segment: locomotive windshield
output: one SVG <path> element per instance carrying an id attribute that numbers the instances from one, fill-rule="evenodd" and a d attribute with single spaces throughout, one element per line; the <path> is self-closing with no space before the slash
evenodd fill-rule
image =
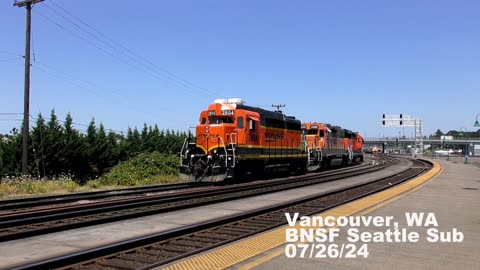
<path id="1" fill-rule="evenodd" d="M 234 123 L 234 117 L 224 116 L 210 116 L 209 119 L 209 124 L 215 124 L 230 123 Z"/>

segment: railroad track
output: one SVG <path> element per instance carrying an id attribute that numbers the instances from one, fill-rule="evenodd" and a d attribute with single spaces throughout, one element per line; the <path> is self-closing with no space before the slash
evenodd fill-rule
<path id="1" fill-rule="evenodd" d="M 373 166 L 358 166 L 332 171 L 295 177 L 291 177 L 265 181 L 259 181 L 229 186 L 220 186 L 182 191 L 173 193 L 122 199 L 118 200 L 97 202 L 83 205 L 72 205 L 14 214 L 0 216 L 0 241 L 6 241 L 65 230 L 149 215 L 226 201 L 265 194 L 273 192 L 311 185 L 381 170 L 397 162 L 394 158 L 385 157 L 384 164 Z"/>
<path id="2" fill-rule="evenodd" d="M 210 186 L 212 183 L 198 182 L 167 184 L 146 186 L 112 190 L 108 190 L 89 192 L 85 192 L 70 194 L 66 194 L 30 197 L 4 200 L 0 200 L 0 216 L 23 211 L 44 206 L 49 206 L 72 203 L 84 200 L 97 200 L 120 197 L 132 196 L 160 192 L 169 192 L 193 188 L 200 187 Z"/>
<path id="3" fill-rule="evenodd" d="M 312 215 L 385 189 L 408 180 L 430 169 L 431 163 L 416 159 L 413 166 L 397 174 L 361 184 L 357 184 L 290 202 L 281 204 L 206 222 L 192 226 L 177 229 L 101 247 L 83 251 L 60 257 L 21 266 L 13 269 L 91 269 L 148 269 L 166 264 L 249 236 L 286 224 L 285 212 L 297 212 L 301 215 Z"/>
<path id="4" fill-rule="evenodd" d="M 86 204 L 101 200 L 116 200 L 124 198 L 132 198 L 135 196 L 151 195 L 157 193 L 167 193 L 176 192 L 189 189 L 203 187 L 208 187 L 213 185 L 213 183 L 205 182 L 190 182 L 186 183 L 166 184 L 120 189 L 98 191 L 90 192 L 83 192 L 71 194 L 65 194 L 29 197 L 12 199 L 0 200 L 0 217 L 5 216 L 32 211 L 36 211 L 46 209 L 50 209 L 56 206 L 60 208 L 74 204 Z M 354 166 L 357 168 L 369 166 L 366 164 L 361 164 L 363 165 Z M 337 171 L 348 170 L 350 168 L 343 168 L 341 169 L 336 169 Z"/>

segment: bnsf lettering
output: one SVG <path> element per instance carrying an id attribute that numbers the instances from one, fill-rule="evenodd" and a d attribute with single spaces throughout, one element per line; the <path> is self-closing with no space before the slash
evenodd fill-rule
<path id="1" fill-rule="evenodd" d="M 208 111 L 207 115 L 208 113 L 208 116 L 212 116 L 215 115 L 215 111 Z"/>
<path id="2" fill-rule="evenodd" d="M 284 136 L 283 133 L 279 134 L 279 133 L 266 132 L 265 134 L 265 138 L 270 139 L 281 139 L 279 140 L 283 139 Z"/>
<path id="3" fill-rule="evenodd" d="M 197 138 L 216 138 L 221 136 L 218 134 L 209 134 L 201 133 L 203 134 L 199 134 L 198 133 Z"/>

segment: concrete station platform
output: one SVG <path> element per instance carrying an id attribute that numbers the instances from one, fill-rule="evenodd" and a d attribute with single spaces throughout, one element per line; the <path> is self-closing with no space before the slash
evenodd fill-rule
<path id="1" fill-rule="evenodd" d="M 285 228 L 281 228 L 234 243 L 229 246 L 207 252 L 174 264 L 168 265 L 163 269 L 253 269 L 257 270 L 270 269 L 401 269 L 480 269 L 480 168 L 474 164 L 464 164 L 458 160 L 437 160 L 437 173 L 432 172 L 393 188 L 336 208 L 320 215 L 327 216 L 393 216 L 398 223 L 398 228 L 418 232 L 420 241 L 413 243 L 368 243 L 368 258 L 309 258 L 310 250 L 306 253 L 305 258 L 287 258 L 285 254 Z M 426 240 L 428 228 L 435 228 L 443 232 L 452 232 L 453 228 L 463 233 L 463 241 L 455 243 L 431 243 Z M 438 226 L 422 227 L 407 227 L 405 212 L 434 213 Z M 333 243 L 339 245 L 348 244 L 347 231 L 350 227 L 340 227 L 340 236 Z M 393 227 L 356 226 L 361 232 L 380 232 Z M 364 243 L 356 242 L 357 248 Z"/>
<path id="2" fill-rule="evenodd" d="M 406 167 L 412 165 L 410 160 L 402 160 L 399 164 L 391 166 L 388 170 L 383 170 L 371 173 L 367 175 L 357 176 L 337 181 L 328 182 L 307 187 L 247 198 L 172 212 L 104 224 L 33 237 L 0 243 L 0 269 L 8 269 L 25 263 L 58 256 L 121 241 L 198 223 L 212 219 L 228 216 L 255 209 L 324 192 L 358 183 L 366 182 L 400 172 Z"/>

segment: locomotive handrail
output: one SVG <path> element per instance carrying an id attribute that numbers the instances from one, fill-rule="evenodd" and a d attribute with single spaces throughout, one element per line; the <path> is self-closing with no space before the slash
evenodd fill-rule
<path id="1" fill-rule="evenodd" d="M 223 147 L 225 151 L 226 156 L 225 161 L 225 167 L 228 167 L 228 153 L 225 142 L 224 142 L 222 137 L 220 135 L 219 139 L 221 140 Z"/>
<path id="2" fill-rule="evenodd" d="M 184 158 L 183 151 L 185 147 L 185 145 L 186 143 L 189 138 L 188 137 L 184 140 L 180 154 L 180 165 L 182 165 L 182 162 Z"/>
<path id="3" fill-rule="evenodd" d="M 237 143 L 235 141 L 234 138 L 236 137 L 238 141 L 238 133 L 230 133 L 230 142 L 232 145 Z"/>
<path id="4" fill-rule="evenodd" d="M 353 150 L 351 144 L 349 147 L 348 145 L 349 159 L 350 161 L 353 160 Z"/>
<path id="5" fill-rule="evenodd" d="M 236 136 L 238 141 L 238 133 L 231 133 L 230 136 L 230 142 L 232 149 L 232 158 L 233 156 L 232 161 L 233 161 L 232 168 L 236 167 L 235 166 L 236 157 L 235 152 L 234 137 Z M 228 161 L 228 157 L 227 155 L 227 159 Z"/>

